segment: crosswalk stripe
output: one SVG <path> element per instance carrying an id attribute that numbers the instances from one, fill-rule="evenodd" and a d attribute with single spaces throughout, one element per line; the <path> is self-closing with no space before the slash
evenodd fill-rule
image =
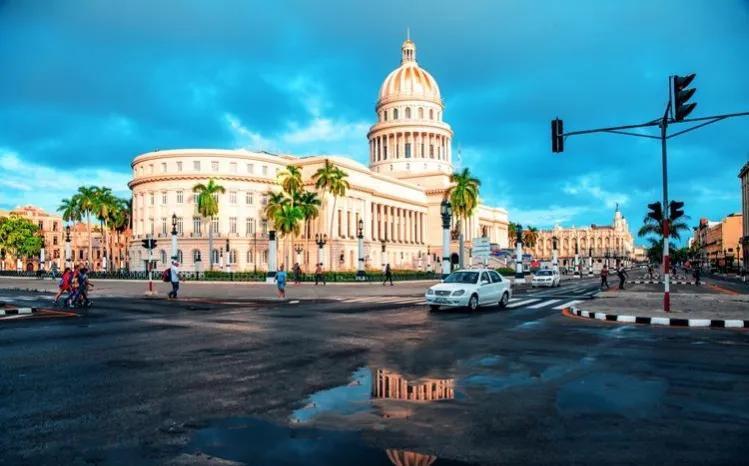
<path id="1" fill-rule="evenodd" d="M 561 310 L 565 308 L 569 307 L 580 302 L 579 300 L 573 300 L 571 301 L 570 301 L 561 305 L 557 306 L 552 309 L 556 310 Z"/>
<path id="2" fill-rule="evenodd" d="M 550 299 L 552 300 L 547 300 L 543 301 L 540 303 L 529 306 L 530 309 L 536 309 L 548 306 L 557 302 L 561 301 L 561 299 Z"/>
<path id="3" fill-rule="evenodd" d="M 532 303 L 538 301 L 537 297 L 536 299 L 530 299 L 513 303 L 506 306 L 508 308 L 513 308 Z"/>
<path id="4" fill-rule="evenodd" d="M 520 298 L 514 297 L 515 298 L 510 298 L 508 301 L 508 302 L 512 303 L 510 302 L 515 302 L 520 300 Z"/>

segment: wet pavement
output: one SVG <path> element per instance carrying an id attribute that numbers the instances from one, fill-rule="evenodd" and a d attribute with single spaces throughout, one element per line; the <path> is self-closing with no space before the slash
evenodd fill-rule
<path id="1" fill-rule="evenodd" d="M 349 302 L 254 303 L 233 301 L 197 303 L 101 298 L 89 317 L 0 323 L 0 426 L 0 464 L 347 465 L 641 464 L 745 464 L 744 440 L 749 434 L 749 332 L 722 330 L 693 330 L 607 324 L 566 318 L 552 307 L 534 308 L 536 301 L 507 310 L 487 309 L 477 313 L 453 312 L 430 313 L 421 304 Z M 564 289 L 529 293 L 558 294 L 557 303 L 576 295 L 574 290 Z"/>

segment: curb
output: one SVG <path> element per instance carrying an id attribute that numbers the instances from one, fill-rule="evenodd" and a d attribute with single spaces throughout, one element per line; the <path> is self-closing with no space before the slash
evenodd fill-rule
<path id="1" fill-rule="evenodd" d="M 575 307 L 571 307 L 563 310 L 574 316 L 579 317 L 605 321 L 610 321 L 622 323 L 633 323 L 651 325 L 685 327 L 720 328 L 749 328 L 749 320 L 729 319 L 692 319 L 640 316 L 628 315 L 607 314 L 600 312 L 593 312 L 581 310 Z"/>
<path id="2" fill-rule="evenodd" d="M 10 315 L 31 314 L 39 311 L 39 308 L 25 307 L 9 309 L 0 309 L 0 316 Z"/>
<path id="3" fill-rule="evenodd" d="M 663 284 L 663 281 L 653 280 L 633 280 L 629 282 L 632 284 Z M 694 281 L 672 280 L 668 282 L 671 284 L 692 285 L 696 285 Z"/>

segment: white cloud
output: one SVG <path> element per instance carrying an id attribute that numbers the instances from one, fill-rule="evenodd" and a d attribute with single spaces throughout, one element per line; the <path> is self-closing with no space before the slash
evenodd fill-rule
<path id="1" fill-rule="evenodd" d="M 262 136 L 260 133 L 252 131 L 243 125 L 239 118 L 229 113 L 225 113 L 224 116 L 225 121 L 227 122 L 235 137 L 235 143 L 241 148 L 256 150 L 277 151 L 278 147 L 275 142 Z"/>
<path id="2" fill-rule="evenodd" d="M 370 124 L 364 122 L 354 123 L 336 122 L 328 118 L 314 118 L 307 126 L 301 127 L 295 123 L 290 124 L 290 130 L 283 134 L 282 139 L 287 142 L 293 144 L 300 144 L 319 141 L 338 141 L 355 138 L 361 140 L 362 144 L 366 144 L 366 135 Z"/>
<path id="3" fill-rule="evenodd" d="M 56 211 L 61 199 L 71 196 L 82 185 L 93 185 L 110 187 L 118 196 L 128 197 L 130 192 L 127 183 L 130 179 L 130 173 L 97 168 L 76 168 L 67 170 L 63 168 L 57 168 L 32 162 L 12 150 L 0 148 L 0 206 L 7 208 L 13 208 L 20 205 L 31 204 L 39 206 L 50 212 Z"/>
<path id="4" fill-rule="evenodd" d="M 607 209 L 612 209 L 618 204 L 620 207 L 628 204 L 630 197 L 628 194 L 607 190 L 604 186 L 601 175 L 593 173 L 578 177 L 574 182 L 567 182 L 563 187 L 563 192 L 570 195 L 587 197 L 592 200 L 600 200 Z"/>
<path id="5" fill-rule="evenodd" d="M 572 219 L 579 215 L 589 211 L 588 207 L 574 206 L 560 206 L 554 205 L 547 208 L 541 209 L 531 209 L 527 210 L 514 208 L 510 209 L 511 220 L 520 224 L 543 228 L 548 228 L 557 224 L 566 226 L 570 224 Z"/>

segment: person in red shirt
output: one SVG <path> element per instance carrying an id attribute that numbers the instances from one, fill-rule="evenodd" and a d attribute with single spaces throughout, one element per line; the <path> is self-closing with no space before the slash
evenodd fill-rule
<path id="1" fill-rule="evenodd" d="M 600 286 L 602 290 L 605 286 L 606 289 L 609 289 L 609 285 L 607 280 L 608 276 L 608 268 L 605 264 L 600 272 L 601 284 Z"/>
<path id="2" fill-rule="evenodd" d="M 54 298 L 54 304 L 57 305 L 60 297 L 63 293 L 70 293 L 72 290 L 71 286 L 73 273 L 69 267 L 66 267 L 58 283 L 58 291 Z"/>

